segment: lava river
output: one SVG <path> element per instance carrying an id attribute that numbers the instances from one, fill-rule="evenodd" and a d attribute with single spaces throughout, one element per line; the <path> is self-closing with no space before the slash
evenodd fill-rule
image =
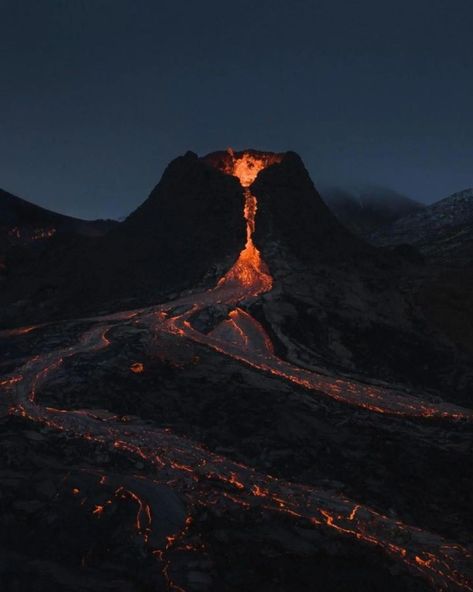
<path id="1" fill-rule="evenodd" d="M 273 283 L 269 270 L 253 242 L 253 234 L 257 204 L 250 187 L 260 170 L 278 161 L 277 155 L 260 156 L 250 153 L 231 154 L 231 165 L 224 172 L 238 176 L 244 189 L 247 230 L 246 244 L 237 261 L 213 289 L 197 294 L 188 295 L 159 306 L 88 319 L 92 326 L 83 332 L 76 343 L 29 359 L 13 373 L 0 379 L 0 386 L 9 401 L 8 413 L 114 448 L 126 455 L 152 463 L 156 474 L 146 483 L 116 484 L 116 497 L 126 496 L 136 501 L 138 510 L 136 528 L 151 552 L 160 556 L 180 535 L 178 531 L 161 543 L 153 534 L 154 524 L 159 518 L 151 500 L 153 488 L 167 484 L 186 502 L 190 521 L 194 506 L 250 508 L 255 505 L 267 512 L 285 516 L 291 520 L 368 545 L 385 553 L 411 573 L 422 576 L 437 590 L 473 590 L 471 567 L 472 557 L 466 549 L 437 535 L 403 523 L 340 495 L 322 489 L 277 479 L 208 451 L 196 443 L 165 430 L 119 420 L 112 415 L 98 417 L 93 411 L 60 409 L 43 406 L 39 396 L 53 376 L 59 377 L 65 358 L 110 347 L 110 329 L 135 323 L 149 332 L 164 333 L 178 344 L 187 340 L 199 343 L 259 370 L 304 387 L 315 396 L 325 396 L 378 413 L 410 417 L 441 418 L 445 421 L 473 419 L 473 411 L 445 403 L 434 403 L 392 388 L 375 386 L 348 379 L 316 373 L 293 365 L 275 355 L 270 339 L 262 326 L 240 304 L 271 290 Z M 228 307 L 228 317 L 208 334 L 200 333 L 192 324 L 193 315 L 217 304 Z M 17 335 L 28 334 L 38 328 L 17 329 Z M 167 578 L 169 589 L 181 590 Z M 104 507 L 98 506 L 95 511 L 101 513 Z"/>

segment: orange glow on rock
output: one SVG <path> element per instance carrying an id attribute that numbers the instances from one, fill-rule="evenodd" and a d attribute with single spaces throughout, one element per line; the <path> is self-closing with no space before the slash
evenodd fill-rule
<path id="1" fill-rule="evenodd" d="M 138 374 L 143 372 L 144 370 L 144 365 L 140 362 L 134 362 L 130 367 L 130 369 L 133 373 Z"/>

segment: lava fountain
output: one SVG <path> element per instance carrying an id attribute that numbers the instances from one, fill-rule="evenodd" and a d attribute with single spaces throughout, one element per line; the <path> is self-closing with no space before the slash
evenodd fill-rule
<path id="1" fill-rule="evenodd" d="M 253 235 L 255 228 L 255 219 L 257 208 L 257 199 L 252 193 L 250 188 L 260 171 L 271 165 L 281 161 L 282 155 L 274 153 L 267 153 L 247 151 L 235 153 L 232 149 L 228 149 L 225 159 L 217 165 L 223 172 L 237 177 L 244 190 L 245 203 L 244 208 L 244 215 L 246 222 L 246 243 L 237 260 L 227 273 L 220 279 L 217 285 L 218 288 L 230 285 L 238 285 L 248 290 L 248 296 L 257 296 L 271 290 L 273 282 L 269 270 L 260 253 L 253 241 Z"/>

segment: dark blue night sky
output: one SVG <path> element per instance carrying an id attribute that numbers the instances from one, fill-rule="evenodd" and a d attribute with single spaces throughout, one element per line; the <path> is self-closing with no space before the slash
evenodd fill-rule
<path id="1" fill-rule="evenodd" d="M 377 184 L 391 188 L 428 203 L 473 184 L 473 0 L 398 0 L 394 3 L 377 0 L 239 0 L 234 2 L 137 0 L 0 0 L 0 187 L 52 209 L 83 217 L 120 217 L 140 204 L 160 177 L 167 162 L 189 149 L 201 154 L 226 147 L 298 151 L 317 185 Z"/>

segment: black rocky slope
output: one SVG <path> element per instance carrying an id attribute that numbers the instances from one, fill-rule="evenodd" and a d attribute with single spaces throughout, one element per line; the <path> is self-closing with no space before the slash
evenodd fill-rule
<path id="1" fill-rule="evenodd" d="M 29 249 L 42 250 L 53 238 L 57 239 L 52 243 L 57 246 L 63 241 L 77 236 L 96 237 L 104 235 L 118 223 L 112 220 L 96 220 L 88 221 L 60 214 L 34 204 L 0 189 L 0 277 L 8 272 L 7 261 L 11 251 L 17 249 Z"/>
<path id="2" fill-rule="evenodd" d="M 473 289 L 473 189 L 466 189 L 431 205 L 418 212 L 401 218 L 390 225 L 380 229 L 369 238 L 373 243 L 390 248 L 405 244 L 418 251 L 429 264 L 419 291 L 419 299 L 430 321 L 464 349 L 473 353 L 473 300 L 471 296 Z"/>
<path id="3" fill-rule="evenodd" d="M 466 189 L 439 201 L 421 210 L 402 217 L 391 224 L 374 232 L 370 238 L 374 244 L 385 246 L 408 244 L 415 246 L 426 256 L 438 263 L 446 262 L 455 264 L 457 266 L 471 262 L 473 251 L 473 189 Z"/>
<path id="4" fill-rule="evenodd" d="M 420 296 L 432 275 L 429 265 L 411 261 L 394 252 L 376 248 L 356 237 L 343 227 L 322 201 L 299 157 L 289 153 L 282 161 L 262 171 L 251 188 L 258 199 L 255 240 L 275 279 L 275 289 L 263 298 L 260 314 L 279 341 L 281 352 L 295 362 L 307 366 L 338 367 L 339 371 L 359 374 L 435 391 L 448 391 L 449 395 L 462 401 L 469 399 L 473 380 L 470 356 L 459 340 L 432 319 L 429 310 L 432 299 L 431 295 Z M 453 316 L 454 312 L 447 310 L 446 315 Z"/>
<path id="5" fill-rule="evenodd" d="M 368 253 L 374 251 L 342 226 L 322 200 L 300 158 L 295 152 L 287 152 L 280 162 L 267 168 L 260 173 L 251 188 L 258 200 L 258 207 L 256 218 L 255 243 L 262 248 L 264 259 L 268 255 L 265 251 L 273 245 L 303 261 L 319 261 L 324 257 L 333 258 L 344 257 L 348 251 L 352 249 Z"/>

